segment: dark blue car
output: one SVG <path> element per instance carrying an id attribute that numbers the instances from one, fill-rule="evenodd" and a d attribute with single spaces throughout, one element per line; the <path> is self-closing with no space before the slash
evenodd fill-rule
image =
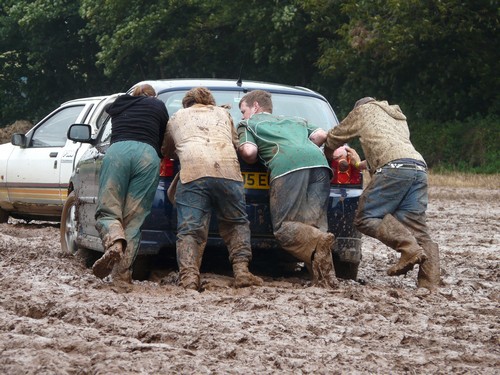
<path id="1" fill-rule="evenodd" d="M 182 99 L 187 91 L 193 87 L 202 86 L 210 89 L 219 105 L 231 106 L 230 112 L 236 127 L 241 118 L 238 104 L 242 96 L 251 90 L 262 89 L 272 93 L 274 114 L 303 117 L 310 122 L 327 130 L 338 124 L 338 120 L 331 106 L 323 96 L 306 88 L 259 82 L 242 82 L 214 79 L 178 79 L 140 82 L 152 84 L 158 94 L 158 98 L 164 101 L 171 116 L 182 107 Z M 109 144 L 112 127 L 109 117 L 95 134 L 91 134 L 91 128 L 83 124 L 73 124 L 67 135 L 74 141 L 91 143 L 92 147 L 84 154 L 76 166 L 69 185 L 68 197 L 64 207 L 61 222 L 61 244 L 64 251 L 74 253 L 80 248 L 104 252 L 96 227 L 94 218 L 99 182 L 99 172 L 103 157 Z M 337 240 L 333 255 L 337 277 L 356 279 L 361 256 L 361 235 L 352 225 L 362 187 L 362 176 L 354 170 L 341 170 L 333 163 L 334 176 L 332 180 L 328 210 L 329 231 L 335 235 Z M 175 253 L 177 219 L 176 210 L 167 199 L 167 190 L 179 167 L 178 163 L 168 159 L 162 159 L 160 180 L 150 216 L 146 220 L 142 229 L 140 255 L 154 255 L 165 251 Z M 268 175 L 265 168 L 259 164 L 249 165 L 240 160 L 242 173 L 245 181 L 246 204 L 252 235 L 252 248 L 254 253 L 265 251 L 283 253 L 273 235 L 269 207 Z M 210 226 L 208 246 L 225 246 L 218 233 L 216 220 L 214 216 Z"/>

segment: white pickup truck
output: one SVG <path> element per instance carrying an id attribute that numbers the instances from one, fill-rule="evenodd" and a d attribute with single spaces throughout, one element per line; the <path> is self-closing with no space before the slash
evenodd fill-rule
<path id="1" fill-rule="evenodd" d="M 27 220 L 41 220 L 60 221 L 63 206 L 66 199 L 70 177 L 77 162 L 90 145 L 86 143 L 74 142 L 67 139 L 67 130 L 72 123 L 83 123 L 92 125 L 94 134 L 106 119 L 107 115 L 103 108 L 108 103 L 116 99 L 116 95 L 93 97 L 72 100 L 62 104 L 43 119 L 25 134 L 14 134 L 10 143 L 0 145 L 0 223 L 8 220 L 9 216 Z"/>

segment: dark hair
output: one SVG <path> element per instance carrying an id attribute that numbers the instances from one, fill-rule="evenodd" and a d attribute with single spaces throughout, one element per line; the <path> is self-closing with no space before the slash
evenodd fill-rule
<path id="1" fill-rule="evenodd" d="M 156 93 L 154 89 L 151 85 L 147 84 L 143 84 L 136 86 L 133 91 L 132 96 L 142 96 L 155 97 Z"/>
<path id="2" fill-rule="evenodd" d="M 241 108 L 241 103 L 244 102 L 249 106 L 252 106 L 256 101 L 262 109 L 267 112 L 272 113 L 273 105 L 270 93 L 266 91 L 262 90 L 254 90 L 244 95 L 240 101 L 239 105 Z"/>
<path id="3" fill-rule="evenodd" d="M 182 101 L 183 107 L 186 108 L 190 107 L 195 104 L 212 105 L 216 105 L 215 100 L 210 90 L 204 87 L 197 87 L 188 91 L 185 95 Z"/>

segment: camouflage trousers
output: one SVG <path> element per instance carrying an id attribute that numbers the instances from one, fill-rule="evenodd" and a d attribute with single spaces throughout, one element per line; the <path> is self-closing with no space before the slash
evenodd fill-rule
<path id="1" fill-rule="evenodd" d="M 99 178 L 99 188 L 97 208 L 95 213 L 96 227 L 102 240 L 105 250 L 116 240 L 126 240 L 126 248 L 120 264 L 120 270 L 131 268 L 139 249 L 140 241 L 140 228 L 151 211 L 152 204 L 159 180 L 159 172 L 160 160 L 154 148 L 146 143 L 134 141 L 123 141 L 112 144 L 109 148 L 103 160 Z"/>

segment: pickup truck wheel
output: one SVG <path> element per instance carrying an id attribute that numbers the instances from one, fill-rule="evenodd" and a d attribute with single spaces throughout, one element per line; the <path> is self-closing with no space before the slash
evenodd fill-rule
<path id="1" fill-rule="evenodd" d="M 0 223 L 4 223 L 8 222 L 9 215 L 8 212 L 0 208 Z"/>
<path id="2" fill-rule="evenodd" d="M 71 192 L 68 196 L 64 205 L 61 218 L 60 235 L 61 248 L 64 253 L 74 255 L 78 250 L 78 246 L 76 241 L 77 235 L 76 204 L 77 200 L 74 192 Z"/>

